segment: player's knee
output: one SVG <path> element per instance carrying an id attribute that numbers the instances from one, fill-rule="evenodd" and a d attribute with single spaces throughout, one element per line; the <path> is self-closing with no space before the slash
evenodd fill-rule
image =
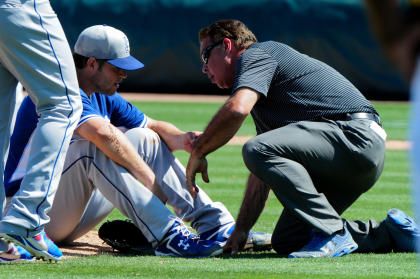
<path id="1" fill-rule="evenodd" d="M 125 133 L 127 137 L 131 140 L 135 140 L 134 139 L 142 141 L 147 140 L 159 140 L 159 136 L 152 130 L 148 128 L 134 128 L 129 130 Z"/>

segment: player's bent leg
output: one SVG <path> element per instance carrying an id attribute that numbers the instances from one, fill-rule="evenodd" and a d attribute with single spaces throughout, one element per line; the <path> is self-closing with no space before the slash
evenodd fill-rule
<path id="1" fill-rule="evenodd" d="M 234 219 L 225 206 L 219 202 L 213 202 L 203 189 L 200 189 L 196 199 L 193 199 L 188 190 L 186 184 L 185 168 L 174 156 L 155 132 L 149 129 L 138 128 L 129 130 L 126 134 L 136 148 L 138 149 L 139 153 L 153 170 L 167 198 L 167 204 L 172 206 L 176 215 L 186 221 L 190 221 L 192 226 L 200 235 L 200 239 L 205 240 L 218 241 L 223 247 L 233 230 L 235 224 Z M 244 250 L 251 250 L 258 251 L 271 249 L 271 234 L 251 232 Z"/>
<path id="2" fill-rule="evenodd" d="M 155 254 L 158 256 L 167 256 L 190 257 L 198 258 L 201 257 L 210 257 L 220 255 L 223 251 L 222 245 L 218 242 L 207 240 L 203 240 L 196 236 L 191 233 L 187 227 L 183 224 L 181 220 L 175 220 L 169 231 L 166 234 L 155 250 Z"/>
<path id="3" fill-rule="evenodd" d="M 57 242 L 64 241 L 78 226 L 88 203 L 91 198 L 94 188 L 91 182 L 88 178 L 87 171 L 88 162 L 86 158 L 91 154 L 90 147 L 92 143 L 82 140 L 71 143 L 66 158 L 64 168 L 51 210 L 49 213 L 50 221 L 46 226 L 46 230 L 52 239 Z"/>
<path id="4" fill-rule="evenodd" d="M 127 136 L 136 148 L 138 149 L 139 153 L 154 172 L 158 181 L 167 199 L 167 204 L 172 206 L 176 215 L 186 221 L 190 221 L 194 229 L 199 233 L 204 232 L 234 221 L 234 218 L 223 204 L 219 202 L 213 202 L 201 188 L 196 199 L 193 199 L 188 190 L 186 183 L 185 168 L 175 157 L 155 132 L 146 128 L 136 128 L 126 132 Z"/>
<path id="5" fill-rule="evenodd" d="M 56 197 L 56 201 L 53 205 L 52 209 L 49 214 L 51 222 L 44 227 L 49 236 L 56 242 L 60 244 L 69 244 L 90 231 L 110 214 L 115 207 L 106 199 L 103 196 L 99 190 L 95 188 L 92 193 L 88 203 L 84 206 L 76 200 L 68 200 L 63 203 L 58 203 L 60 202 L 62 195 L 59 187 Z M 79 200 L 83 200 L 82 194 L 79 198 Z M 76 208 L 76 206 L 80 206 L 80 208 Z"/>

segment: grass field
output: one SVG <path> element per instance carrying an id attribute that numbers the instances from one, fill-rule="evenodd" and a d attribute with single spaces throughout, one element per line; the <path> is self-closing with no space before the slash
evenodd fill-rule
<path id="1" fill-rule="evenodd" d="M 419 272 L 416 253 L 364 254 L 352 254 L 341 258 L 331 259 L 307 259 L 293 260 L 278 257 L 273 251 L 262 253 L 244 253 L 234 257 L 228 256 L 209 259 L 185 259 L 148 256 L 114 256 L 106 255 L 69 259 L 57 264 L 48 264 L 41 262 L 22 265 L 0 266 L 0 278 L 172 278 L 344 278 L 418 278 Z M 344 214 L 344 218 L 365 220 L 371 218 L 381 221 L 389 208 L 396 207 L 412 214 L 411 190 L 409 184 L 409 168 L 407 152 L 398 150 L 387 150 L 387 161 L 383 175 L 374 187 L 364 195 Z M 213 199 L 223 202 L 236 217 L 239 208 L 248 172 L 242 162 L 240 146 L 226 146 L 208 156 L 209 166 L 210 184 L 199 183 Z M 185 130 L 201 130 L 221 104 L 164 103 L 144 102 L 136 104 L 152 118 L 170 121 Z M 388 133 L 389 139 L 406 139 L 409 110 L 407 103 L 374 103 L 381 115 L 384 126 Z M 282 209 L 274 195 L 270 195 L 266 208 L 254 228 L 255 231 L 271 232 Z M 239 134 L 244 135 L 255 135 L 252 119 L 247 119 Z M 185 152 L 176 152 L 177 157 L 185 164 L 189 158 Z M 123 218 L 119 211 L 114 211 L 109 218 Z"/>

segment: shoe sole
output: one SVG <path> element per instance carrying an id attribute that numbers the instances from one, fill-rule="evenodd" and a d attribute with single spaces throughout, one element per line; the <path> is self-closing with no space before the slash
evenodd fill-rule
<path id="1" fill-rule="evenodd" d="M 355 251 L 358 247 L 358 246 L 354 241 L 353 243 L 349 243 L 342 247 L 337 251 L 334 254 L 330 255 L 320 256 L 316 256 L 315 253 L 313 253 L 307 252 L 306 254 L 302 252 L 299 256 L 299 254 L 297 251 L 295 255 L 295 252 L 288 255 L 288 258 L 312 258 L 331 257 L 339 257 L 350 254 L 351 253 Z"/>
<path id="2" fill-rule="evenodd" d="M 36 259 L 40 259 L 56 263 L 62 259 L 62 257 L 56 257 L 43 250 L 39 250 L 35 248 L 28 242 L 23 238 L 21 239 L 25 240 L 25 244 L 19 240 L 14 238 L 7 234 L 1 234 L 1 235 L 5 240 L 16 244 L 19 245 L 35 256 Z"/>
<path id="3" fill-rule="evenodd" d="M 351 253 L 355 251 L 358 247 L 358 245 L 356 244 L 350 244 L 343 247 L 341 249 L 331 256 L 332 257 L 340 257 Z"/>

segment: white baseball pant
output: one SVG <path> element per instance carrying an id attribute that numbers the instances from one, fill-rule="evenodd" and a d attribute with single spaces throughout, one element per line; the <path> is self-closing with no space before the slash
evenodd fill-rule
<path id="1" fill-rule="evenodd" d="M 47 0 L 0 0 L 0 58 L 0 82 L 1 86 L 0 119 L 0 133 L 1 179 L 3 183 L 5 162 L 7 158 L 11 128 L 16 109 L 16 89 L 19 80 L 25 88 L 36 105 L 40 118 L 33 139 L 33 148 L 29 158 L 26 176 L 22 182 L 21 187 L 12 200 L 11 208 L 0 223 L 0 231 L 25 236 L 32 236 L 38 234 L 49 220 L 48 214 L 61 174 L 65 156 L 71 136 L 80 116 L 82 108 L 76 74 L 71 52 L 59 20 Z M 4 186 L 1 182 L 0 189 L 0 206 L 4 203 Z M 0 212 L 2 217 L 3 205 Z"/>
<path id="2" fill-rule="evenodd" d="M 162 202 L 137 180 L 124 168 L 113 161 L 109 158 L 93 144 L 85 140 L 80 140 L 70 144 L 62 176 L 52 208 L 49 214 L 51 219 L 50 223 L 46 227 L 47 234 L 56 242 L 70 242 L 85 234 L 99 223 L 116 207 L 126 216 L 130 218 L 141 230 L 152 245 L 156 245 L 165 235 L 172 225 L 175 217 L 172 213 Z M 158 182 L 167 198 L 167 204 L 172 207 L 177 217 L 190 222 L 192 226 L 199 234 L 224 224 L 235 221 L 232 216 L 224 205 L 218 202 L 213 202 L 201 188 L 197 198 L 193 199 L 189 193 L 185 181 L 185 169 L 170 151 L 155 132 L 146 128 L 135 128 L 127 131 L 126 135 L 142 157 L 155 173 Z"/>

